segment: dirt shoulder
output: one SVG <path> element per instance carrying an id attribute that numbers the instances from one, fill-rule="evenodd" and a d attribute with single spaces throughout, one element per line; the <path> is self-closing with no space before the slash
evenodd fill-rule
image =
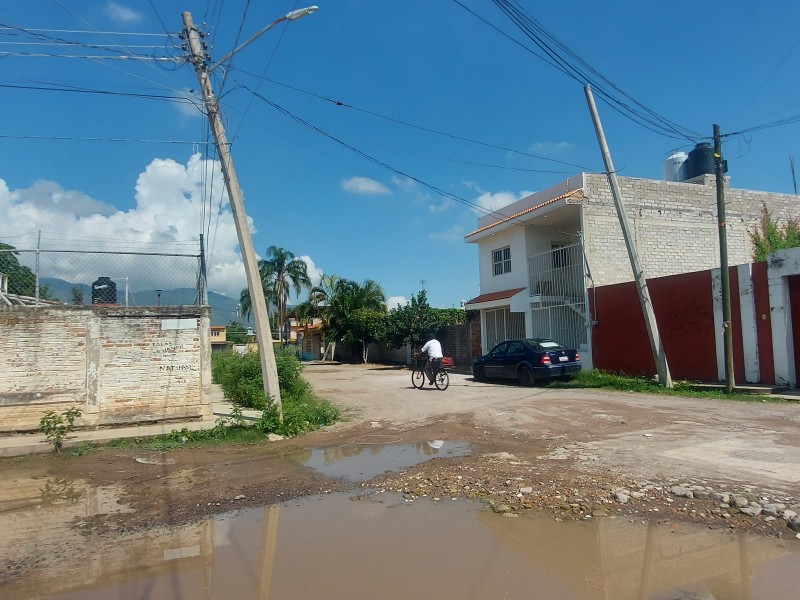
<path id="1" fill-rule="evenodd" d="M 726 402 L 628 394 L 476 383 L 467 375 L 452 374 L 449 390 L 412 389 L 409 371 L 397 368 L 345 365 L 311 365 L 304 372 L 318 393 L 342 408 L 344 420 L 331 427 L 299 438 L 252 446 L 231 446 L 161 453 L 107 448 L 76 458 L 42 455 L 4 462 L 6 466 L 113 491 L 124 510 L 107 510 L 75 521 L 86 532 L 99 533 L 184 523 L 205 515 L 336 490 L 397 491 L 409 498 L 473 497 L 490 502 L 496 511 L 512 514 L 525 509 L 552 510 L 558 519 L 614 516 L 637 519 L 696 521 L 714 528 L 742 529 L 782 537 L 795 536 L 787 518 L 800 496 L 800 461 L 795 450 L 800 444 L 800 405 Z M 314 448 L 341 448 L 344 453 L 388 443 L 420 444 L 428 440 L 468 442 L 474 451 L 468 457 L 435 458 L 400 473 L 391 473 L 357 484 L 326 477 L 303 466 Z M 740 512 L 749 506 L 756 515 Z"/>

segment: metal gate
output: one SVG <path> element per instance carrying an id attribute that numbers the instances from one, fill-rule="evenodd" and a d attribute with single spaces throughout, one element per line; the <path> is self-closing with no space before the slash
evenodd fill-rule
<path id="1" fill-rule="evenodd" d="M 533 332 L 534 337 L 549 338 L 567 347 L 586 350 L 588 347 L 586 326 L 586 310 L 585 303 L 579 304 L 559 305 L 534 307 L 531 311 Z"/>
<path id="2" fill-rule="evenodd" d="M 508 339 L 516 339 L 525 337 L 525 317 L 524 313 L 518 312 L 511 312 L 509 307 L 484 310 L 484 331 L 485 331 L 483 352 L 487 352 L 493 348 L 496 344 Z"/>

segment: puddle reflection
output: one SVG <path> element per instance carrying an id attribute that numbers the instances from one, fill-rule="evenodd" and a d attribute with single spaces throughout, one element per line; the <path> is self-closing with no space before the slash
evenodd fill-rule
<path id="1" fill-rule="evenodd" d="M 376 442 L 395 436 L 380 436 L 376 435 L 358 439 L 352 443 L 336 447 L 307 449 L 292 455 L 295 460 L 323 475 L 355 481 L 367 480 L 389 471 L 399 471 L 436 457 L 445 457 L 464 456 L 471 453 L 471 446 L 465 443 L 440 440 L 433 440 L 411 444 L 381 443 Z"/>
<path id="2" fill-rule="evenodd" d="M 348 495 L 333 494 L 229 514 L 176 529 L 156 529 L 132 535 L 104 536 L 81 541 L 78 552 L 62 553 L 58 560 L 15 577 L 0 569 L 0 596 L 9 598 L 96 599 L 301 599 L 323 597 L 333 600 L 349 598 L 536 598 L 582 600 L 759 600 L 792 598 L 800 587 L 800 556 L 794 540 L 782 544 L 767 538 L 738 536 L 696 527 L 649 526 L 611 518 L 581 522 L 555 522 L 549 515 L 530 515 L 511 520 L 481 509 L 479 504 L 460 501 L 437 504 L 429 501 L 407 503 L 395 495 L 378 495 L 367 501 L 351 501 Z M 45 540 L 55 532 L 39 528 L 35 536 Z M 42 525 L 26 519 L 30 534 Z M 8 548 L 7 530 L 0 530 L 4 548 Z"/>

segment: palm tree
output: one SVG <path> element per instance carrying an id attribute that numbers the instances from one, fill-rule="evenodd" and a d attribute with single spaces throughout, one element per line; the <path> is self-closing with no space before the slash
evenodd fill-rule
<path id="1" fill-rule="evenodd" d="M 307 272 L 307 263 L 295 257 L 293 253 L 285 249 L 271 246 L 267 249 L 268 258 L 259 261 L 259 271 L 265 290 L 269 289 L 271 293 L 269 294 L 276 304 L 277 312 L 277 326 L 280 332 L 281 343 L 284 343 L 284 324 L 286 320 L 286 309 L 288 302 L 290 290 L 294 290 L 298 296 L 303 288 L 311 288 L 311 282 Z"/>
<path id="2" fill-rule="evenodd" d="M 374 280 L 366 280 L 362 283 L 333 276 L 323 275 L 319 286 L 314 287 L 310 293 L 310 301 L 317 307 L 318 315 L 322 321 L 322 330 L 326 344 L 325 359 L 333 359 L 337 342 L 349 339 L 352 335 L 350 316 L 361 310 L 368 310 L 384 314 L 386 310 L 385 295 L 381 287 Z"/>
<path id="3" fill-rule="evenodd" d="M 239 306 L 240 314 L 245 320 L 249 322 L 252 312 L 252 302 L 249 290 L 248 288 L 244 288 L 240 293 Z M 263 290 L 267 307 L 267 312 L 269 317 L 270 310 L 274 308 L 273 307 L 272 291 L 264 286 Z"/>
<path id="4" fill-rule="evenodd" d="M 341 289 L 346 281 L 338 276 L 323 274 L 319 285 L 312 288 L 309 294 L 309 301 L 314 308 L 316 316 L 321 319 L 321 329 L 325 346 L 323 360 L 333 360 L 335 352 L 336 340 L 336 330 L 335 325 L 332 321 L 334 314 L 333 307 L 337 299 L 337 288 Z"/>

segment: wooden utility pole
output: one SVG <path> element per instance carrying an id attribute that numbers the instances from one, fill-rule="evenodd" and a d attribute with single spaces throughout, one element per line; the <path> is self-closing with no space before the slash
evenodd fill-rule
<path id="1" fill-rule="evenodd" d="M 729 394 L 733 392 L 735 384 L 734 378 L 732 329 L 727 244 L 727 231 L 724 183 L 725 162 L 723 161 L 720 129 L 720 125 L 714 124 L 713 129 L 714 151 L 719 240 L 723 321 L 723 332 L 725 367 L 725 391 Z"/>
<path id="2" fill-rule="evenodd" d="M 623 201 L 616 175 L 592 93 L 589 85 L 585 85 L 584 89 L 606 169 L 606 173 L 615 203 L 617 215 L 619 220 L 634 276 L 637 290 L 660 384 L 665 387 L 672 389 L 673 385 L 665 353 L 659 332 L 644 272 L 640 264 L 627 218 Z"/>
<path id="3" fill-rule="evenodd" d="M 238 180 L 220 115 L 219 106 L 212 89 L 204 55 L 192 20 L 191 13 L 187 11 L 182 14 L 185 32 L 191 53 L 191 61 L 194 66 L 201 88 L 208 119 L 212 129 L 235 225 L 246 274 L 253 313 L 262 371 L 263 384 L 267 402 L 271 401 L 277 412 L 280 421 L 283 420 L 282 405 L 272 339 L 263 287 Z"/>

